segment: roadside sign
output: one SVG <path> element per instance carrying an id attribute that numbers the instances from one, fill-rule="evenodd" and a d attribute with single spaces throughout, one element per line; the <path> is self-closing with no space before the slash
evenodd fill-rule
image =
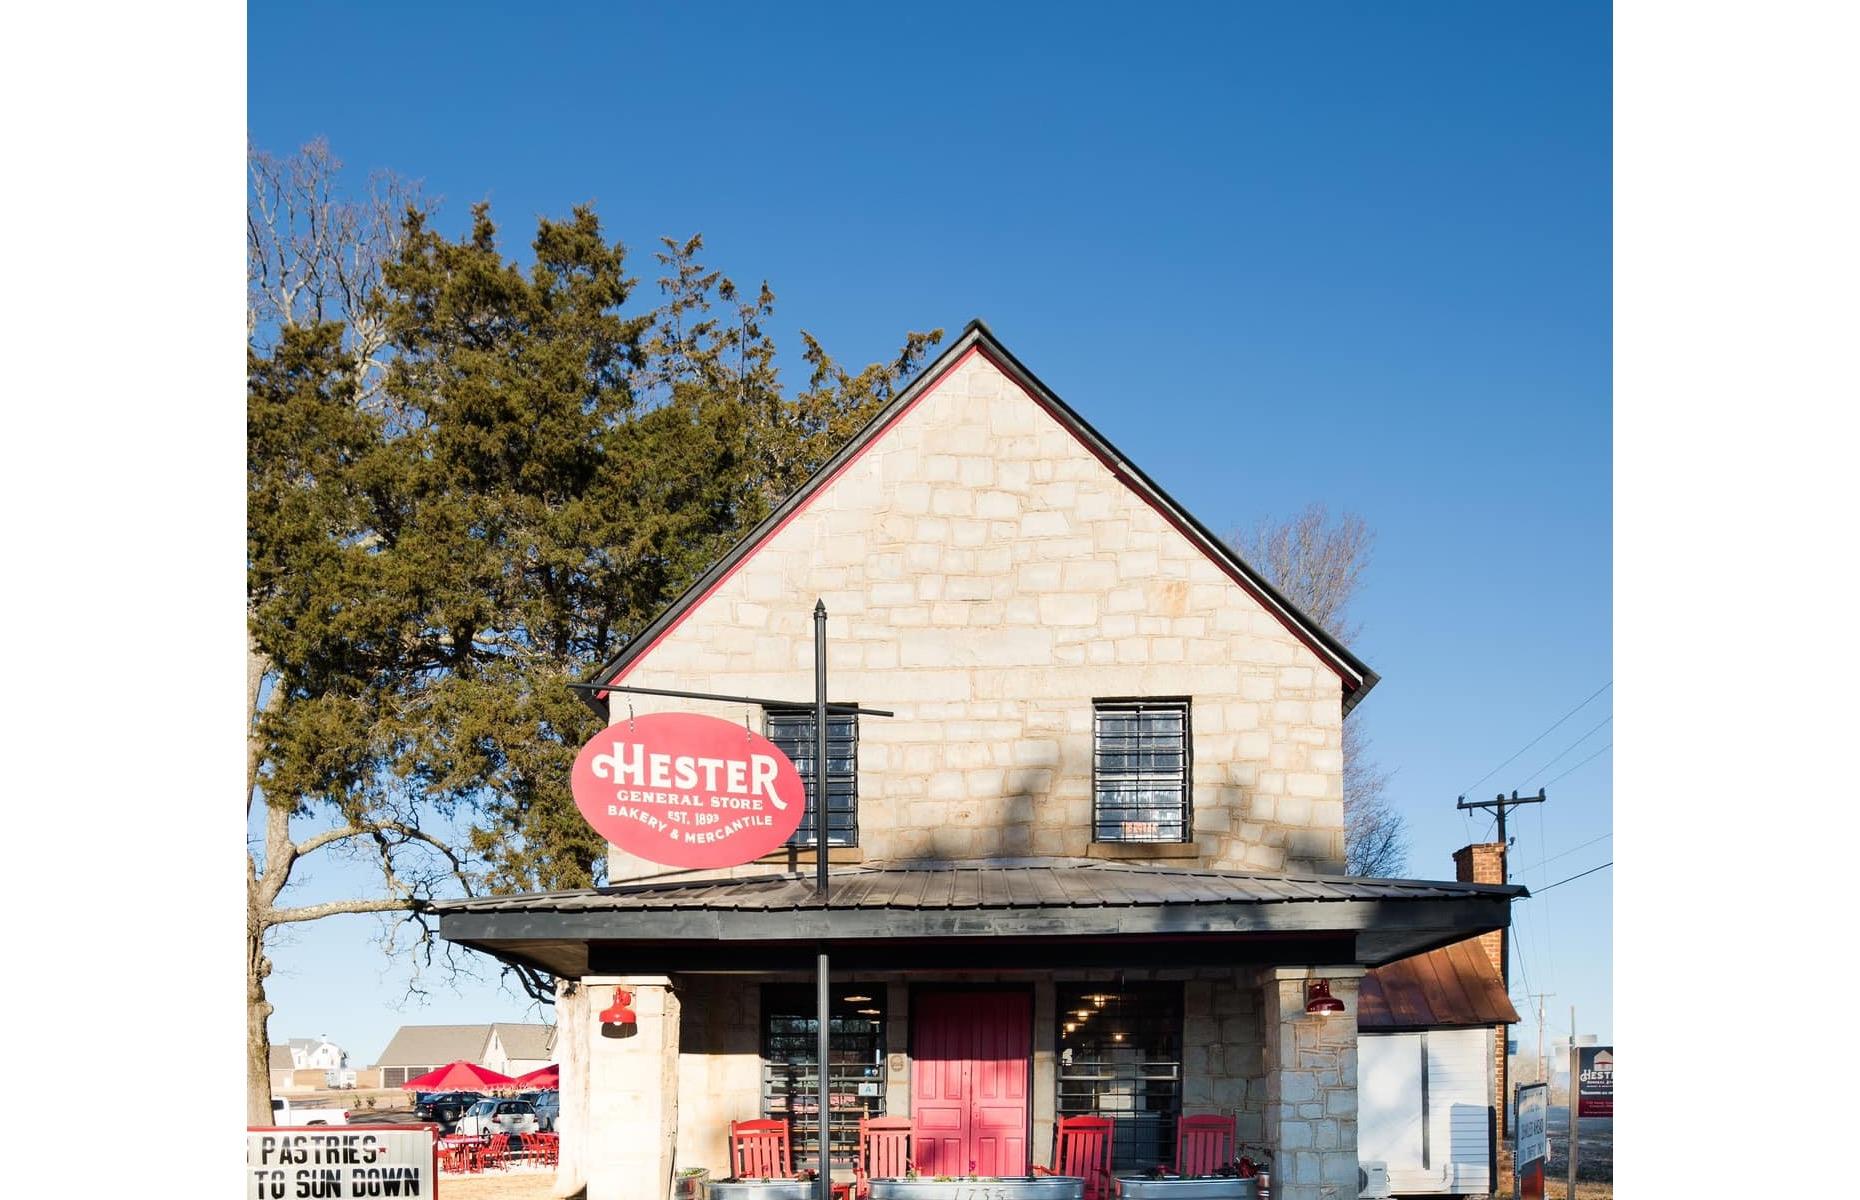
<path id="1" fill-rule="evenodd" d="M 1577 1117 L 1599 1117 L 1612 1118 L 1612 1071 L 1613 1067 L 1612 1046 L 1578 1046 Z"/>
<path id="2" fill-rule="evenodd" d="M 437 1189 L 436 1124 L 309 1128 L 252 1126 L 247 1131 L 248 1200 L 297 1200 L 309 1197 L 337 1199 L 386 1197 L 434 1197 Z"/>
<path id="3" fill-rule="evenodd" d="M 805 811 L 806 787 L 791 759 L 767 738 L 731 721 L 697 714 L 658 713 L 613 724 L 590 739 L 578 753 L 571 779 L 573 797 L 586 822 L 624 852 L 664 865 L 695 869 L 744 864 L 778 849 L 798 829 Z"/>
<path id="4" fill-rule="evenodd" d="M 1514 1194 L 1522 1200 L 1543 1200 L 1545 1168 L 1548 1154 L 1547 1122 L 1549 1090 L 1546 1083 L 1518 1085 L 1516 1093 L 1516 1128 L 1514 1150 L 1514 1168 L 1517 1177 Z"/>

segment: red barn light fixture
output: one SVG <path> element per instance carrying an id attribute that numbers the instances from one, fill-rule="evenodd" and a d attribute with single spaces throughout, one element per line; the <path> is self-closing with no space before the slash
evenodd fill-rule
<path id="1" fill-rule="evenodd" d="M 1343 1013 L 1347 1010 L 1343 1002 L 1331 995 L 1328 979 L 1316 979 L 1307 984 L 1307 996 L 1306 1013 L 1324 1016 Z"/>
<path id="2" fill-rule="evenodd" d="M 634 997 L 628 989 L 619 988 L 615 990 L 614 1004 L 601 1012 L 599 1016 L 602 1024 L 619 1025 L 635 1025 L 639 1022 L 636 1013 L 630 1006 Z"/>

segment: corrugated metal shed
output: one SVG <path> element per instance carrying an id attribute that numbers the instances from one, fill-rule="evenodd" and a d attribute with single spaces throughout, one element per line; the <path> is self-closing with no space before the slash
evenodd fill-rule
<path id="1" fill-rule="evenodd" d="M 1361 981 L 1357 1022 L 1361 1031 L 1486 1026 L 1520 1020 L 1508 997 L 1500 975 L 1477 940 L 1471 939 L 1370 969 Z"/>

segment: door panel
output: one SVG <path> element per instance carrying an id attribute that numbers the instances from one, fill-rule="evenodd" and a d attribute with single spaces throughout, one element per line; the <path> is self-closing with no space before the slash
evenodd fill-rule
<path id="1" fill-rule="evenodd" d="M 1029 1172 L 1028 1142 L 1031 1041 L 1031 993 L 1026 991 L 991 990 L 983 991 L 928 991 L 915 994 L 912 1011 L 913 1032 L 912 1109 L 918 1132 L 918 1167 L 924 1175 L 964 1175 L 972 1169 L 981 1175 L 1025 1175 Z"/>

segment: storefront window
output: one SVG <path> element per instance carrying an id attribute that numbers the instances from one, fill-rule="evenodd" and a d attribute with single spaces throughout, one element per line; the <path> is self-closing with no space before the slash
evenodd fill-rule
<path id="1" fill-rule="evenodd" d="M 857 714 L 841 714 L 828 716 L 827 755 L 828 842 L 833 846 L 857 846 Z M 805 847 L 816 845 L 814 786 L 816 742 L 812 709 L 772 709 L 767 711 L 767 737 L 793 761 L 809 792 L 802 824 L 787 844 Z"/>
<path id="2" fill-rule="evenodd" d="M 1101 842 L 1181 842 L 1189 840 L 1189 767 L 1188 704 L 1184 700 L 1164 701 L 1098 701 L 1094 707 L 1094 840 Z"/>
<path id="3" fill-rule="evenodd" d="M 833 1166 L 850 1170 L 855 1163 L 859 1119 L 885 1115 L 884 984 L 835 983 L 830 1004 L 830 1154 Z M 789 1120 L 793 1163 L 797 1170 L 816 1164 L 818 1151 L 817 998 L 812 985 L 765 985 L 762 990 L 763 1116 Z"/>
<path id="4" fill-rule="evenodd" d="M 1181 984 L 1061 984 L 1057 991 L 1058 1062 L 1056 1111 L 1059 1116 L 1091 1115 L 1113 1119 L 1113 1167 L 1118 1170 L 1138 1170 L 1173 1162 L 1176 1124 L 1181 1112 L 1183 1040 L 1183 992 Z"/>

